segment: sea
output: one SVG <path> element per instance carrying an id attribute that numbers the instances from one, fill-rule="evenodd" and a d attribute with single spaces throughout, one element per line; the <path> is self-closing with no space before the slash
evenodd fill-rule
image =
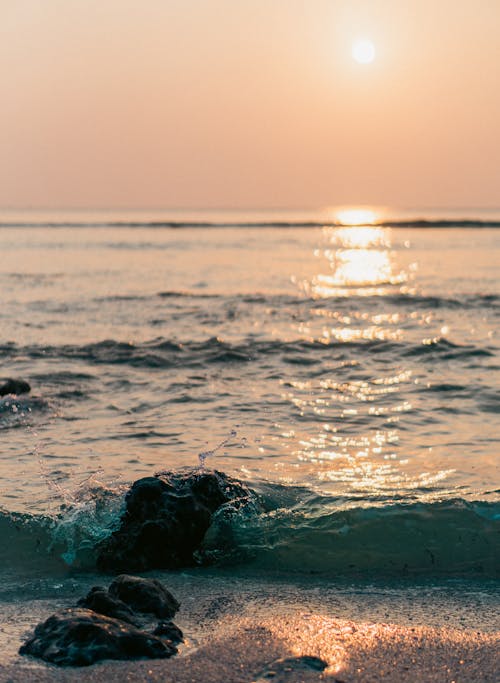
<path id="1" fill-rule="evenodd" d="M 467 580 L 492 585 L 500 574 L 499 381 L 499 315 L 500 211 L 366 209 L 350 207 L 305 211 L 111 211 L 0 211 L 0 375 L 29 381 L 31 393 L 0 397 L 0 601 L 14 601 L 92 580 L 96 545 L 118 526 L 126 491 L 134 480 L 160 471 L 196 468 L 219 469 L 245 482 L 258 494 L 263 506 L 260 512 L 236 514 L 206 534 L 216 565 L 202 572 L 309 580 Z"/>

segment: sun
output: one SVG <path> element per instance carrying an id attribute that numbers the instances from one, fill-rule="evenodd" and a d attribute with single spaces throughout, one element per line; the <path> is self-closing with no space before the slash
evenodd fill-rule
<path id="1" fill-rule="evenodd" d="M 376 53 L 374 44 L 368 40 L 357 40 L 352 46 L 351 54 L 355 61 L 361 64 L 368 64 L 373 62 L 375 58 Z"/>

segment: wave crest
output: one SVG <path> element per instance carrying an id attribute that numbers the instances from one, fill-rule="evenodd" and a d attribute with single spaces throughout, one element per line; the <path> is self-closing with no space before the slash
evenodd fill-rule
<path id="1" fill-rule="evenodd" d="M 396 502 L 365 506 L 318 495 L 311 491 L 268 484 L 262 498 L 267 512 L 224 510 L 216 515 L 204 539 L 202 557 L 221 564 L 247 564 L 258 570 L 332 575 L 398 575 L 413 574 L 450 576 L 475 575 L 494 577 L 499 576 L 500 560 L 497 540 L 500 529 L 500 504 L 456 499 L 430 503 Z M 2 565 L 15 571 L 62 572 L 68 565 L 80 568 L 93 568 L 98 544 L 118 526 L 123 507 L 123 495 L 99 491 L 82 503 L 65 507 L 54 517 L 0 512 L 0 532 L 4 541 L 0 553 Z"/>

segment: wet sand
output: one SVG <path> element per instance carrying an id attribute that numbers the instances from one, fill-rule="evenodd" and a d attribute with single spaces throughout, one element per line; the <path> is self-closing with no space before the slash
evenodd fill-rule
<path id="1" fill-rule="evenodd" d="M 480 584 L 468 589 L 466 585 L 455 585 L 388 588 L 371 585 L 328 585 L 318 582 L 305 586 L 283 581 L 261 581 L 229 577 L 217 577 L 176 575 L 167 582 L 184 605 L 175 620 L 185 632 L 187 642 L 173 659 L 130 662 L 102 662 L 86 668 L 60 668 L 15 654 L 29 623 L 34 625 L 60 606 L 57 600 L 33 601 L 25 605 L 23 613 L 17 619 L 14 604 L 9 614 L 3 611 L 1 629 L 3 653 L 10 653 L 0 671 L 0 681 L 7 683 L 99 681 L 161 681 L 165 683 L 243 683 L 327 681 L 333 683 L 405 682 L 484 683 L 497 681 L 500 649 L 500 631 L 498 621 L 498 599 L 494 583 L 482 591 Z"/>
<path id="2" fill-rule="evenodd" d="M 210 642 L 186 655 L 167 660 L 131 662 L 106 662 L 82 669 L 64 669 L 27 663 L 8 666 L 0 671 L 0 680 L 16 682 L 68 681 L 156 681 L 186 683 L 197 681 L 208 683 L 225 682 L 242 683 L 272 681 L 277 682 L 328 681 L 335 683 L 367 683 L 371 681 L 382 681 L 386 683 L 421 682 L 449 683 L 498 681 L 500 635 L 444 628 L 402 627 L 392 624 L 365 624 L 312 615 L 305 617 L 279 617 L 263 621 L 244 620 L 230 633 L 214 638 Z M 319 658 L 327 665 L 323 672 L 319 671 L 319 662 L 311 657 Z"/>

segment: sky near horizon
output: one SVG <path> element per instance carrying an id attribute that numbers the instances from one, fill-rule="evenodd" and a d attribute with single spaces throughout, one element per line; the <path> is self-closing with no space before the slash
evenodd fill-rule
<path id="1" fill-rule="evenodd" d="M 0 0 L 0 207 L 315 207 L 336 204 L 363 204 L 446 207 L 499 207 L 500 197 L 500 0 Z M 376 52 L 374 62 L 359 65 L 350 54 L 354 41 L 371 40 Z"/>

